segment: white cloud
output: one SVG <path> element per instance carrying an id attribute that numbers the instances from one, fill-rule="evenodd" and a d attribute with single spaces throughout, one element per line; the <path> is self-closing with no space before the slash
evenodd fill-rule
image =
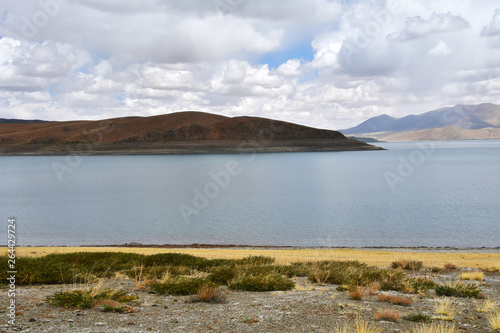
<path id="1" fill-rule="evenodd" d="M 439 14 L 433 13 L 428 20 L 424 20 L 420 17 L 413 17 L 408 19 L 406 23 L 406 28 L 398 34 L 390 36 L 395 40 L 401 42 L 405 42 L 427 36 L 432 34 L 459 31 L 470 27 L 470 25 L 463 17 L 452 15 L 450 11 L 445 14 Z"/>
<path id="2" fill-rule="evenodd" d="M 481 34 L 483 36 L 489 37 L 494 36 L 499 36 L 500 34 L 500 9 L 496 9 L 490 22 L 490 23 L 483 28 Z"/>
<path id="3" fill-rule="evenodd" d="M 437 56 L 445 56 L 451 53 L 451 51 L 446 43 L 442 40 L 440 40 L 438 44 L 428 52 L 430 55 Z"/>

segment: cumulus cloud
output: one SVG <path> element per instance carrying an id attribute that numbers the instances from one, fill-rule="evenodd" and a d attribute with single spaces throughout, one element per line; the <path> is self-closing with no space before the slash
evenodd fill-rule
<path id="1" fill-rule="evenodd" d="M 440 40 L 438 44 L 428 52 L 430 55 L 437 56 L 444 56 L 450 54 L 451 50 L 449 49 L 447 44 L 442 40 Z"/>
<path id="2" fill-rule="evenodd" d="M 406 28 L 399 33 L 390 37 L 400 42 L 405 42 L 427 36 L 432 34 L 439 33 L 459 31 L 470 27 L 470 25 L 463 17 L 452 15 L 450 11 L 444 14 L 439 14 L 433 13 L 428 20 L 424 20 L 420 17 L 413 17 L 408 19 L 406 23 Z"/>
<path id="3" fill-rule="evenodd" d="M 248 115 L 268 117 L 331 129 L 348 128 L 370 117 L 383 113 L 401 116 L 459 103 L 500 102 L 500 48 L 493 47 L 500 35 L 498 6 L 495 0 L 484 0 L 480 6 L 471 0 L 454 3 L 442 0 L 409 1 L 378 0 L 342 1 L 320 0 L 291 0 L 283 2 L 261 0 L 157 1 L 125 2 L 117 0 L 47 0 L 26 2 L 7 0 L 0 4 L 0 78 L 0 118 L 33 118 L 53 120 L 96 119 L 136 115 L 145 116 L 187 110 L 197 110 L 233 116 Z"/>

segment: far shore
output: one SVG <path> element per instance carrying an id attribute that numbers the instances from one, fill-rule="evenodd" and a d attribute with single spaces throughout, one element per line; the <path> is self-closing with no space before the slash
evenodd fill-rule
<path id="1" fill-rule="evenodd" d="M 446 264 L 452 264 L 459 267 L 482 269 L 500 269 L 500 248 L 424 248 L 298 248 L 276 247 L 246 247 L 242 246 L 228 247 L 212 245 L 207 247 L 195 244 L 190 247 L 181 246 L 175 247 L 123 246 L 59 247 L 16 247 L 16 254 L 20 257 L 29 256 L 33 257 L 57 254 L 79 252 L 114 252 L 137 253 L 148 255 L 159 253 L 184 253 L 209 258 L 237 259 L 252 256 L 267 256 L 275 258 L 277 263 L 285 264 L 295 262 L 331 260 L 338 260 L 342 261 L 355 260 L 374 266 L 387 267 L 393 262 L 399 259 L 421 260 L 426 267 L 442 267 Z M 7 255 L 7 248 L 3 247 L 0 251 L 0 255 Z"/>

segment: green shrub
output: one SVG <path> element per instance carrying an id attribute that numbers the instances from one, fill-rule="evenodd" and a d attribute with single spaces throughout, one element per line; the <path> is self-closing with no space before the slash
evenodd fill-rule
<path id="1" fill-rule="evenodd" d="M 275 271 L 278 273 L 286 275 L 288 277 L 306 277 L 310 275 L 311 273 L 311 265 L 306 263 L 298 262 L 286 265 L 279 265 L 275 266 Z"/>
<path id="2" fill-rule="evenodd" d="M 47 296 L 47 300 L 50 304 L 67 308 L 89 308 L 93 306 L 96 301 L 106 299 L 116 301 L 122 303 L 129 302 L 138 298 L 137 297 L 128 295 L 125 291 L 119 290 L 103 289 L 103 290 L 91 288 L 84 290 L 77 290 L 66 292 L 58 292 L 51 296 Z"/>
<path id="3" fill-rule="evenodd" d="M 344 285 L 353 285 L 366 286 L 374 282 L 381 283 L 381 290 L 396 290 L 402 285 L 402 281 L 406 276 L 403 272 L 395 270 L 389 270 L 372 267 L 357 261 L 324 261 L 310 264 L 313 268 L 308 275 L 308 279 L 314 283 L 326 283 Z"/>
<path id="4" fill-rule="evenodd" d="M 403 317 L 403 319 L 414 322 L 420 322 L 427 323 L 432 321 L 432 318 L 429 316 L 425 314 L 420 313 L 418 314 L 413 314 Z"/>
<path id="5" fill-rule="evenodd" d="M 211 282 L 203 278 L 177 277 L 173 277 L 164 282 L 158 283 L 154 283 L 151 285 L 151 289 L 162 295 L 192 295 L 196 294 L 199 289 L 204 285 L 215 285 Z"/>
<path id="6" fill-rule="evenodd" d="M 288 278 L 282 276 L 278 274 L 266 274 L 268 275 L 249 276 L 245 276 L 237 278 L 232 282 L 230 283 L 229 288 L 234 290 L 253 291 L 262 292 L 269 291 L 288 290 L 293 289 L 295 285 L 293 281 Z"/>
<path id="7" fill-rule="evenodd" d="M 221 267 L 217 267 L 211 270 L 211 273 L 208 277 L 209 280 L 214 283 L 220 285 L 229 285 L 230 283 L 237 275 L 238 269 L 233 266 L 223 266 Z"/>
<path id="8" fill-rule="evenodd" d="M 439 296 L 467 297 L 472 298 L 480 298 L 480 290 L 476 285 L 472 284 L 454 283 L 455 284 L 442 285 L 438 285 L 435 287 L 436 293 Z"/>
<path id="9" fill-rule="evenodd" d="M 191 269 L 203 270 L 213 265 L 211 260 L 205 258 L 193 256 L 194 255 L 179 253 L 159 253 L 161 254 L 156 254 L 145 257 L 143 262 L 145 266 L 182 266 L 187 267 Z"/>
<path id="10" fill-rule="evenodd" d="M 423 268 L 423 264 L 422 261 L 404 259 L 400 259 L 400 260 L 393 262 L 392 262 L 391 266 L 394 270 L 399 268 L 407 270 L 419 270 Z"/>
<path id="11" fill-rule="evenodd" d="M 249 264 L 250 265 L 260 265 L 258 266 L 266 265 L 270 265 L 274 263 L 275 259 L 271 257 L 265 256 L 250 256 L 245 258 L 236 260 L 236 264 L 241 265 Z"/>

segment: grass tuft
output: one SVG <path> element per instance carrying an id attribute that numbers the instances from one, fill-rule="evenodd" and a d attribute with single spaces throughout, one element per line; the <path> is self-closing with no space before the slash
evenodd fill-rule
<path id="1" fill-rule="evenodd" d="M 209 285 L 212 283 L 203 278 L 183 277 L 169 277 L 160 282 L 154 283 L 151 285 L 151 289 L 162 295 L 192 295 L 197 294 L 197 291 L 204 285 Z"/>
<path id="2" fill-rule="evenodd" d="M 477 305 L 476 310 L 479 312 L 488 312 L 495 309 L 496 305 L 496 301 L 487 299 Z"/>
<path id="3" fill-rule="evenodd" d="M 500 311 L 496 311 L 498 312 L 488 314 L 487 317 L 487 319 L 489 323 L 493 330 L 500 330 Z"/>
<path id="4" fill-rule="evenodd" d="M 484 278 L 484 272 L 480 271 L 472 271 L 470 272 L 462 272 L 460 275 L 460 279 L 465 280 L 475 281 L 479 281 L 481 282 Z"/>
<path id="5" fill-rule="evenodd" d="M 90 308 L 95 306 L 97 301 L 108 300 L 123 303 L 129 302 L 137 299 L 137 297 L 128 295 L 129 294 L 122 290 L 118 290 L 95 288 L 91 288 L 84 290 L 76 290 L 65 292 L 58 292 L 51 296 L 46 297 L 49 304 L 67 308 Z"/>
<path id="6" fill-rule="evenodd" d="M 455 325 L 448 326 L 441 323 L 442 324 L 421 325 L 414 328 L 411 332 L 412 333 L 456 333 L 457 331 Z"/>
<path id="7" fill-rule="evenodd" d="M 384 294 L 381 294 L 377 297 L 379 301 L 386 302 L 397 305 L 408 306 L 409 306 L 413 303 L 412 299 L 405 297 L 388 295 Z"/>
<path id="8" fill-rule="evenodd" d="M 433 316 L 433 319 L 443 320 L 450 321 L 455 317 L 455 313 L 456 309 L 452 302 L 451 303 L 450 299 L 444 298 L 446 299 L 435 299 L 434 302 L 434 308 L 436 315 L 437 316 Z"/>
<path id="9" fill-rule="evenodd" d="M 432 318 L 426 314 L 418 313 L 419 314 L 414 314 L 403 317 L 403 319 L 414 322 L 428 323 L 432 321 Z"/>
<path id="10" fill-rule="evenodd" d="M 392 310 L 383 310 L 376 313 L 375 314 L 375 320 L 380 321 L 400 322 L 401 317 L 400 313 L 397 312 Z"/>

